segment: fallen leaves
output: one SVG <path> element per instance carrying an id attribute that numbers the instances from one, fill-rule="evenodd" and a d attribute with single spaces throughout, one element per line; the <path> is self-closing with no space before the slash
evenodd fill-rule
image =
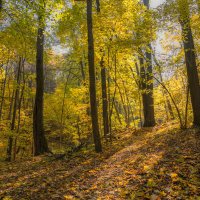
<path id="1" fill-rule="evenodd" d="M 50 199 L 66 199 L 109 200 L 119 200 L 123 199 L 134 200 L 142 200 L 146 199 L 153 200 L 171 199 L 200 200 L 200 166 L 199 162 L 200 154 L 195 145 L 196 143 L 193 131 L 185 133 L 180 131 L 168 130 L 164 127 L 155 132 L 147 129 L 133 135 L 130 130 L 120 134 L 126 136 L 118 141 L 114 141 L 111 147 L 105 150 L 105 153 L 98 155 L 92 153 L 77 156 L 68 160 L 51 161 L 43 157 L 35 158 L 29 161 L 22 163 L 15 163 L 2 167 L 0 178 L 0 191 L 0 199 L 8 200 L 23 199 L 39 199 L 43 200 Z"/>

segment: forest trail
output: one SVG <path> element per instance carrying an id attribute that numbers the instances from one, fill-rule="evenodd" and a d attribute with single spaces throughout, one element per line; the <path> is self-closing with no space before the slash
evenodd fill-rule
<path id="1" fill-rule="evenodd" d="M 168 124 L 152 129 L 145 129 L 134 132 L 129 129 L 119 134 L 122 136 L 117 140 L 113 141 L 112 145 L 103 153 L 99 155 L 91 152 L 91 151 L 73 156 L 73 159 L 59 160 L 54 160 L 49 157 L 37 157 L 22 163 L 18 162 L 9 164 L 1 163 L 0 170 L 0 199 L 28 199 L 48 200 L 51 199 L 86 199 L 84 200 L 109 199 L 117 200 L 126 199 L 148 199 L 152 200 L 167 199 L 171 199 L 200 200 L 200 156 L 199 133 L 196 129 L 191 129 L 183 131 L 179 130 L 175 125 Z"/>

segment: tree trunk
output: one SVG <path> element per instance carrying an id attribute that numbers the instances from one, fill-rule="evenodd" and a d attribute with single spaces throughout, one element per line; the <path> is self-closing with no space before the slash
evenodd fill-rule
<path id="1" fill-rule="evenodd" d="M 6 86 L 7 79 L 8 69 L 8 63 L 7 63 L 5 71 L 5 77 L 3 82 L 2 93 L 1 101 L 0 108 L 0 122 L 2 118 L 3 107 L 4 103 L 4 98 Z"/>
<path id="2" fill-rule="evenodd" d="M 0 0 L 0 13 L 3 7 L 3 5 L 2 0 Z"/>
<path id="3" fill-rule="evenodd" d="M 16 114 L 17 112 L 18 107 L 19 93 L 20 81 L 21 67 L 23 60 L 22 62 L 22 58 L 19 58 L 19 62 L 18 67 L 16 79 L 17 84 L 17 88 L 15 89 L 14 102 L 13 112 L 11 124 L 11 132 L 14 131 L 15 127 Z M 7 152 L 7 156 L 6 161 L 10 161 L 12 160 L 12 156 L 13 142 L 13 136 L 9 136 L 8 141 Z"/>
<path id="4" fill-rule="evenodd" d="M 153 90 L 152 70 L 152 66 L 153 65 L 149 64 L 145 72 L 144 62 L 143 58 L 140 58 L 140 72 L 141 82 L 142 96 L 143 108 L 144 120 L 143 127 L 151 127 L 155 126 L 154 109 Z M 151 56 L 148 52 L 147 54 L 147 58 L 151 60 Z M 152 83 L 149 83 L 150 82 Z"/>
<path id="5" fill-rule="evenodd" d="M 181 23 L 183 42 L 184 46 L 185 58 L 187 73 L 189 88 L 193 112 L 193 124 L 196 126 L 200 126 L 200 93 L 199 80 L 197 67 L 195 51 L 194 42 L 191 28 L 190 23 L 189 9 L 188 2 L 187 2 L 180 0 L 179 4 L 180 18 L 180 25 Z"/>
<path id="6" fill-rule="evenodd" d="M 33 128 L 34 148 L 34 155 L 36 156 L 44 153 L 49 151 L 47 142 L 45 137 L 43 123 L 43 106 L 44 86 L 44 80 L 43 63 L 44 43 L 44 29 L 43 20 L 41 16 L 39 16 L 39 23 L 37 39 L 37 43 L 36 62 L 36 90 L 35 101 L 33 117 Z"/>
<path id="7" fill-rule="evenodd" d="M 92 12 L 92 0 L 87 0 L 87 20 L 88 38 L 88 56 L 89 74 L 89 80 L 90 88 L 89 86 L 90 96 L 91 115 L 92 121 L 92 125 L 93 135 L 95 147 L 96 152 L 101 152 L 102 150 L 100 135 L 99 129 L 98 118 L 97 102 L 96 95 L 96 77 L 95 73 L 94 56 L 94 50 L 93 31 Z"/>
<path id="8" fill-rule="evenodd" d="M 101 12 L 100 11 L 100 1 L 98 0 L 96 0 L 96 5 L 97 13 Z"/>
<path id="9" fill-rule="evenodd" d="M 146 127 L 151 127 L 155 126 L 154 106 L 153 91 L 153 80 L 152 59 L 151 48 L 151 44 L 149 44 L 147 45 L 148 49 L 147 49 L 145 54 L 146 58 L 146 62 L 147 66 L 145 75 L 146 79 L 146 84 L 145 82 L 146 88 L 146 89 L 142 96 L 143 98 L 144 119 L 144 123 L 143 126 Z M 146 6 L 147 10 L 149 10 L 149 0 L 143 0 L 144 5 Z M 141 67 L 144 68 L 144 67 L 145 66 Z M 145 72 L 145 70 L 142 71 Z M 143 64 L 144 66 L 144 63 Z"/>
<path id="10" fill-rule="evenodd" d="M 165 107 L 167 108 L 166 112 L 169 111 L 171 121 L 172 120 L 174 120 L 174 115 L 172 107 L 169 99 L 168 98 L 166 90 L 162 90 L 163 96 L 165 97 L 166 101 Z M 161 68 L 161 66 L 156 58 L 155 54 L 153 54 L 154 56 L 154 61 L 156 65 L 157 65 L 159 69 L 158 68 L 160 79 L 160 80 L 163 84 L 163 78 Z"/>
<path id="11" fill-rule="evenodd" d="M 17 134 L 14 141 L 13 155 L 13 159 L 14 161 L 16 160 L 17 148 L 17 141 L 19 134 L 20 129 L 21 117 L 21 112 L 22 102 L 24 94 L 25 86 L 24 69 L 24 63 L 25 59 L 22 64 L 22 68 L 21 70 L 23 74 L 23 86 L 20 93 L 21 93 L 20 95 L 20 99 L 18 95 L 18 117 L 17 128 L 16 132 Z M 21 80 L 21 75 L 20 78 Z"/>
<path id="12" fill-rule="evenodd" d="M 101 76 L 102 92 L 102 102 L 103 118 L 104 134 L 104 136 L 106 139 L 109 134 L 109 127 L 108 110 L 108 103 L 107 92 L 106 75 L 106 69 L 104 65 L 103 56 L 102 59 L 100 63 L 101 69 Z"/>

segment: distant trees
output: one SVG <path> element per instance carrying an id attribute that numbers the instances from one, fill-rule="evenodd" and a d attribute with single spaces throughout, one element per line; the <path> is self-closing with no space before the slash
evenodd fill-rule
<path id="1" fill-rule="evenodd" d="M 11 113 L 10 117 L 11 115 L 11 125 L 10 130 L 13 131 L 14 131 L 16 127 L 15 126 L 16 117 L 18 108 L 19 108 L 19 96 L 20 88 L 21 74 L 21 70 L 23 63 L 22 64 L 23 60 L 20 56 L 19 61 L 16 72 L 16 84 L 17 84 L 16 88 L 14 92 L 14 99 L 13 110 L 11 110 L 12 115 Z M 13 139 L 14 141 L 12 134 L 11 137 L 10 135 L 8 139 L 7 152 L 7 156 L 6 160 L 9 161 L 13 160 L 12 159 L 13 142 Z"/>
<path id="2" fill-rule="evenodd" d="M 66 1 L 51 1 L 47 0 L 27 1 L 4 1 L 3 10 L 1 0 L 0 5 L 1 13 L 3 17 L 0 36 L 0 141 L 5 140 L 5 154 L 8 160 L 18 158 L 20 150 L 28 146 L 27 154 L 40 155 L 53 149 L 52 140 L 58 142 L 60 151 L 69 151 L 81 147 L 85 144 L 94 142 L 96 152 L 102 152 L 102 136 L 106 139 L 114 135 L 116 130 L 132 127 L 137 128 L 142 126 L 147 127 L 155 127 L 155 117 L 159 123 L 178 118 L 182 129 L 193 117 L 195 125 L 200 126 L 200 91 L 197 61 L 199 50 L 199 35 L 197 9 L 200 1 L 178 0 L 168 0 L 156 10 L 150 10 L 150 0 L 143 0 L 143 4 L 138 4 L 137 0 L 106 1 L 92 0 L 77 0 L 71 5 Z M 156 34 L 159 27 L 164 33 L 162 38 L 169 37 L 162 43 L 164 54 L 160 55 L 155 48 L 155 55 L 152 49 L 155 45 Z M 195 8 L 197 12 L 190 12 L 190 4 Z M 48 143 L 45 137 L 46 132 L 48 136 Z M 45 83 L 51 87 L 46 89 Z M 93 12 L 96 7 L 96 14 Z M 191 102 L 187 100 L 191 98 Z"/>

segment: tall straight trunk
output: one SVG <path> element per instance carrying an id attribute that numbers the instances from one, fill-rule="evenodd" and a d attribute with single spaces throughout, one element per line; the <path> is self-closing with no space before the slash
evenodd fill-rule
<path id="1" fill-rule="evenodd" d="M 98 117 L 97 103 L 96 94 L 96 77 L 95 73 L 94 56 L 94 50 L 93 31 L 92 10 L 92 0 L 87 0 L 87 20 L 88 38 L 88 56 L 89 74 L 89 79 L 90 103 L 91 111 L 92 125 L 93 135 L 95 147 L 96 152 L 101 152 L 102 150 L 100 134 L 99 130 Z"/>
<path id="2" fill-rule="evenodd" d="M 104 56 L 105 55 L 103 55 L 100 62 L 101 72 L 101 79 L 102 95 L 102 104 L 103 116 L 103 120 L 104 136 L 107 141 L 107 138 L 109 134 L 109 123 L 108 106 L 108 99 L 107 94 L 106 73 L 106 69 L 104 65 L 104 59 L 103 61 Z M 100 0 L 96 0 L 96 5 L 97 13 L 100 13 Z M 101 128 L 100 129 L 101 131 Z M 111 138 L 111 135 L 110 136 Z"/>
<path id="3" fill-rule="evenodd" d="M 23 60 L 22 62 L 22 58 L 19 58 L 19 62 L 17 72 L 17 74 L 16 78 L 17 86 L 15 90 L 14 99 L 14 104 L 12 116 L 11 127 L 10 126 L 11 131 L 14 131 L 15 127 L 16 115 L 18 107 L 19 93 L 20 87 L 19 89 L 20 85 L 20 81 L 21 67 Z M 13 160 L 12 159 L 13 140 L 13 136 L 9 136 L 8 141 L 7 152 L 7 156 L 6 160 L 9 161 Z M 11 111 L 12 113 L 12 110 Z"/>
<path id="4" fill-rule="evenodd" d="M 147 48 L 145 55 L 146 59 L 146 65 L 147 65 L 145 73 L 146 79 L 146 89 L 144 94 L 142 95 L 143 99 L 144 118 L 144 122 L 143 126 L 146 127 L 151 127 L 155 126 L 154 106 L 153 91 L 153 78 L 152 59 L 151 48 L 151 44 L 148 44 L 147 46 L 148 50 Z M 147 10 L 149 10 L 149 0 L 143 0 L 144 5 L 146 6 Z"/>
<path id="5" fill-rule="evenodd" d="M 153 78 L 152 61 L 152 57 L 151 53 L 147 51 L 146 53 L 147 65 L 146 80 L 147 78 L 147 92 L 146 97 L 147 105 L 146 112 L 147 116 L 145 121 L 144 124 L 145 127 L 151 127 L 155 126 L 154 108 L 154 104 L 153 91 Z M 149 49 L 151 50 L 151 45 L 149 45 Z"/>
<path id="6" fill-rule="evenodd" d="M 107 90 L 106 73 L 106 69 L 104 65 L 103 56 L 102 59 L 100 63 L 101 69 L 101 77 L 102 93 L 102 100 L 103 120 L 104 132 L 104 136 L 106 139 L 109 133 L 109 126 L 108 109 L 108 103 Z"/>
<path id="7" fill-rule="evenodd" d="M 197 126 L 200 126 L 200 93 L 199 80 L 197 67 L 195 51 L 193 36 L 190 23 L 190 18 L 188 1 L 186 0 L 179 0 L 179 4 L 180 18 L 180 22 L 182 30 L 182 35 L 184 47 L 185 58 L 187 73 L 189 88 L 191 99 L 193 114 L 193 124 Z"/>
<path id="8" fill-rule="evenodd" d="M 153 91 L 153 83 L 149 83 L 149 82 L 153 82 L 152 78 L 152 66 L 148 66 L 146 70 L 145 71 L 144 63 L 144 59 L 142 58 L 140 58 L 140 71 L 141 83 L 142 95 L 143 109 L 144 121 L 143 126 L 146 127 L 151 127 L 155 126 L 154 109 Z M 147 64 L 150 65 L 152 64 Z M 150 72 L 151 74 L 149 74 Z"/>
<path id="9" fill-rule="evenodd" d="M 37 44 L 36 49 L 37 47 L 36 58 L 36 91 L 34 108 L 33 119 L 33 128 L 34 148 L 34 155 L 36 156 L 44 153 L 49 151 L 47 142 L 45 137 L 43 123 L 43 106 L 44 86 L 44 68 L 43 63 L 44 43 L 44 30 L 43 19 L 40 15 L 39 18 L 39 24 L 37 38 Z"/>

